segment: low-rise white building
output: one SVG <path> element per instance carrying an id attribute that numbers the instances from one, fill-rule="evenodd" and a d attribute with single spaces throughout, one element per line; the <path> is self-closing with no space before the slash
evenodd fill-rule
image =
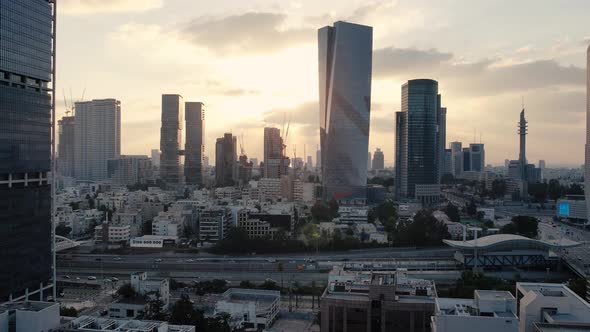
<path id="1" fill-rule="evenodd" d="M 130 283 L 133 289 L 140 295 L 146 295 L 152 293 L 157 293 L 160 297 L 164 303 L 164 309 L 168 309 L 170 294 L 169 280 L 160 278 L 148 278 L 147 272 L 137 272 L 132 274 L 131 273 Z"/>
<path id="2" fill-rule="evenodd" d="M 516 300 L 510 292 L 504 291 L 493 291 L 475 290 L 473 299 L 443 298 L 436 298 L 434 314 L 431 319 L 432 332 L 470 332 L 474 331 L 483 332 L 518 332 L 518 318 L 516 315 Z"/>
<path id="3" fill-rule="evenodd" d="M 168 244 L 176 244 L 178 241 L 178 237 L 174 236 L 145 235 L 143 236 L 130 239 L 130 247 L 135 248 L 161 248 Z"/>
<path id="4" fill-rule="evenodd" d="M 60 307 L 58 302 L 48 302 L 26 301 L 24 302 L 17 302 L 0 305 L 0 332 L 14 331 L 19 332 L 45 332 L 58 329 L 60 322 Z M 13 329 L 8 327 L 13 325 Z"/>
<path id="5" fill-rule="evenodd" d="M 253 328 L 265 330 L 270 328 L 276 319 L 279 311 L 280 303 L 280 291 L 275 291 L 248 289 L 230 288 L 222 295 L 222 299 L 217 302 L 215 306 L 215 314 L 226 313 L 230 315 L 230 322 L 232 329 L 249 328 Z"/>
<path id="6" fill-rule="evenodd" d="M 182 231 L 181 224 L 176 221 L 168 219 L 161 220 L 154 220 L 152 223 L 152 235 L 163 236 L 168 236 L 179 237 L 182 235 Z"/>
<path id="7" fill-rule="evenodd" d="M 121 319 L 103 318 L 91 316 L 81 316 L 63 325 L 61 330 L 68 332 L 84 331 L 101 332 L 124 331 L 138 331 L 177 332 L 194 332 L 196 331 L 194 326 L 182 325 L 172 325 L 167 322 L 159 321 L 153 321 L 129 319 Z"/>

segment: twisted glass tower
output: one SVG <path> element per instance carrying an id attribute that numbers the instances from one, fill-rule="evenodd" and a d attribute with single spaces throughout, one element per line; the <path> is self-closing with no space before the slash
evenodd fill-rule
<path id="1" fill-rule="evenodd" d="M 343 204 L 364 204 L 366 199 L 367 157 L 369 133 L 372 57 L 372 27 L 338 21 L 332 26 L 327 26 L 318 30 L 319 72 L 320 130 L 321 155 L 323 194 L 325 199 L 334 199 Z"/>

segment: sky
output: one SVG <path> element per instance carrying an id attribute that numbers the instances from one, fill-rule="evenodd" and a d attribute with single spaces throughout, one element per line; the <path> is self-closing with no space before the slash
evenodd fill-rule
<path id="1" fill-rule="evenodd" d="M 518 159 L 517 123 L 523 99 L 529 124 L 527 156 L 531 163 L 543 158 L 549 166 L 580 166 L 584 160 L 585 120 L 586 49 L 590 41 L 588 18 L 590 1 L 487 0 L 483 1 L 461 0 L 321 0 L 60 0 L 58 4 L 57 81 L 58 118 L 66 111 L 64 100 L 116 98 L 122 103 L 122 154 L 149 154 L 151 149 L 159 147 L 161 104 L 161 93 L 181 94 L 185 101 L 201 101 L 206 105 L 205 152 L 213 162 L 215 139 L 230 131 L 242 142 L 247 156 L 262 159 L 263 127 L 270 126 L 281 128 L 289 121 L 288 155 L 302 157 L 305 151 L 315 159 L 319 136 L 317 29 L 340 20 L 373 26 L 373 63 L 369 151 L 380 148 L 384 151 L 386 167 L 394 164 L 395 112 L 401 109 L 401 85 L 409 79 L 430 78 L 438 81 L 443 104 L 447 109 L 447 141 L 482 142 L 486 145 L 486 164 L 503 164 L 504 159 Z"/>

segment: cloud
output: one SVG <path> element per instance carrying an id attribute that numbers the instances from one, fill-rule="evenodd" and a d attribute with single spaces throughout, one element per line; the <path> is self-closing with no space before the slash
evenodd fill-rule
<path id="1" fill-rule="evenodd" d="M 373 15 L 382 13 L 392 9 L 396 5 L 395 1 L 389 0 L 382 0 L 380 1 L 375 1 L 356 8 L 350 16 L 345 20 L 352 22 L 364 22 L 368 19 L 370 19 Z"/>
<path id="2" fill-rule="evenodd" d="M 412 72 L 418 69 L 430 69 L 439 65 L 444 62 L 451 60 L 453 56 L 451 53 L 446 53 L 440 52 L 436 49 L 422 50 L 411 48 L 392 48 L 376 49 L 373 54 L 373 71 L 376 76 L 396 76 L 402 73 L 407 73 Z"/>
<path id="3" fill-rule="evenodd" d="M 234 97 L 236 96 L 255 95 L 260 94 L 260 91 L 256 90 L 240 88 L 233 87 L 229 87 L 225 85 L 221 82 L 212 80 L 208 80 L 205 84 L 207 91 L 212 94 L 216 94 Z"/>
<path id="4" fill-rule="evenodd" d="M 58 10 L 62 13 L 72 15 L 82 15 L 102 13 L 117 13 L 140 12 L 162 7 L 162 0 L 59 0 Z"/>
<path id="5" fill-rule="evenodd" d="M 390 78 L 392 77 L 401 78 L 403 81 L 416 78 L 431 78 L 439 80 L 442 90 L 450 89 L 457 94 L 465 96 L 482 96 L 560 86 L 574 86 L 579 87 L 585 85 L 585 72 L 583 68 L 572 66 L 565 66 L 552 59 L 545 59 L 505 65 L 499 65 L 502 59 L 486 59 L 471 63 L 460 62 L 450 53 L 441 52 L 435 49 L 423 50 L 414 49 L 386 48 L 375 50 L 374 55 L 374 75 L 376 79 Z"/>
<path id="6" fill-rule="evenodd" d="M 308 28 L 300 29 L 281 29 L 287 17 L 283 14 L 273 13 L 251 12 L 246 14 L 229 16 L 217 19 L 211 19 L 197 18 L 192 21 L 183 29 L 182 34 L 195 45 L 209 49 L 219 54 L 232 53 L 263 53 L 289 47 L 298 43 L 311 42 L 316 38 L 315 29 Z"/>

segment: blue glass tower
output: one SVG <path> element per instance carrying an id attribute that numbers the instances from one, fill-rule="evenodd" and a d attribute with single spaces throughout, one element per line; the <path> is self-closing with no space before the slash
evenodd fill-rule
<path id="1" fill-rule="evenodd" d="M 49 0 L 1 0 L 0 5 L 0 265 L 2 269 L 0 276 L 0 301 L 5 300 L 12 294 L 15 298 L 22 295 L 28 288 L 31 292 L 50 282 L 52 269 L 51 236 L 51 190 L 48 180 L 51 152 L 51 97 L 48 85 L 52 77 L 53 7 Z"/>
<path id="2" fill-rule="evenodd" d="M 343 204 L 365 204 L 366 198 L 367 158 L 369 133 L 372 57 L 372 27 L 338 21 L 332 26 L 327 26 L 318 30 L 319 69 L 320 135 L 323 194 L 325 199 L 334 199 Z"/>
<path id="3" fill-rule="evenodd" d="M 402 110 L 396 114 L 396 195 L 398 199 L 415 198 L 415 188 L 417 184 L 439 184 L 439 168 L 438 163 L 442 140 L 439 136 L 437 125 L 441 110 L 439 105 L 440 99 L 438 95 L 438 82 L 430 79 L 418 79 L 409 81 L 402 86 Z"/>

